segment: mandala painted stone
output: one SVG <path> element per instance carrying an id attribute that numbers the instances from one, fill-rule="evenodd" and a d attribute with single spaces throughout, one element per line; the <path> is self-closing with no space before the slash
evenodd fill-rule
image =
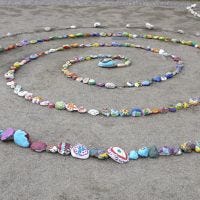
<path id="1" fill-rule="evenodd" d="M 111 147 L 106 151 L 108 151 L 108 155 L 115 161 L 119 163 L 125 163 L 129 161 L 128 153 L 119 147 Z"/>
<path id="2" fill-rule="evenodd" d="M 86 159 L 89 158 L 89 152 L 88 148 L 84 145 L 80 144 L 76 144 L 78 145 L 73 146 L 71 150 L 71 155 L 76 158 L 82 159 Z"/>

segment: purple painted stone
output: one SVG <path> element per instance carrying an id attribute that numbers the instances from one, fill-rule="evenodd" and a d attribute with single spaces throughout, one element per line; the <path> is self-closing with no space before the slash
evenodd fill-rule
<path id="1" fill-rule="evenodd" d="M 47 146 L 47 144 L 41 141 L 36 141 L 32 143 L 30 147 L 33 151 L 40 152 L 45 151 Z"/>
<path id="2" fill-rule="evenodd" d="M 96 83 L 96 86 L 103 87 L 105 86 L 105 83 Z"/>
<path id="3" fill-rule="evenodd" d="M 7 129 L 2 133 L 1 138 L 2 141 L 12 140 L 13 138 L 13 134 L 14 136 L 15 130 L 13 128 L 9 128 Z"/>

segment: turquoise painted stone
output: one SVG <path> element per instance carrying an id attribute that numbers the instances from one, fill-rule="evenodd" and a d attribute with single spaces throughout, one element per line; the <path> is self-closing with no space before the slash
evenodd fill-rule
<path id="1" fill-rule="evenodd" d="M 115 68 L 117 66 L 117 62 L 112 60 L 111 58 L 106 58 L 102 60 L 98 63 L 99 68 L 100 67 L 105 68 Z"/>
<path id="2" fill-rule="evenodd" d="M 93 79 L 89 79 L 88 84 L 89 85 L 96 85 L 96 81 Z"/>
<path id="3" fill-rule="evenodd" d="M 30 146 L 29 135 L 29 134 L 22 130 L 17 130 L 16 132 L 15 130 L 14 137 L 14 143 L 19 146 L 24 148 L 28 148 Z"/>
<path id="4" fill-rule="evenodd" d="M 149 148 L 145 147 L 142 148 L 138 150 L 138 155 L 141 157 L 145 157 L 143 158 L 148 157 L 149 153 Z"/>
<path id="5" fill-rule="evenodd" d="M 157 148 L 154 144 L 153 146 L 149 147 L 149 157 L 152 158 L 157 158 L 159 155 L 159 153 Z"/>
<path id="6" fill-rule="evenodd" d="M 118 110 L 112 109 L 111 109 L 111 116 L 113 117 L 117 117 L 121 114 L 120 113 Z"/>
<path id="7" fill-rule="evenodd" d="M 133 150 L 129 152 L 129 159 L 132 160 L 137 160 L 139 157 L 137 151 Z"/>

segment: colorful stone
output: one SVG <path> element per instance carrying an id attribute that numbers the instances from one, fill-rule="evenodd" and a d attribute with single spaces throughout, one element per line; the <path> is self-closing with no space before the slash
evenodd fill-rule
<path id="1" fill-rule="evenodd" d="M 70 155 L 72 147 L 72 145 L 68 143 L 62 142 L 58 144 L 58 148 L 57 149 L 59 154 L 64 155 L 62 156 Z"/>
<path id="2" fill-rule="evenodd" d="M 148 147 L 144 147 L 138 150 L 138 155 L 143 158 L 145 158 L 149 156 L 149 148 Z"/>
<path id="3" fill-rule="evenodd" d="M 139 157 L 138 153 L 136 152 L 138 151 L 133 150 L 129 152 L 129 160 L 137 160 Z"/>
<path id="4" fill-rule="evenodd" d="M 5 130 L 6 131 L 1 132 L 1 141 L 6 141 L 13 140 L 13 138 L 15 131 L 13 128 L 9 128 Z"/>
<path id="5" fill-rule="evenodd" d="M 32 142 L 30 147 L 31 149 L 32 150 L 38 152 L 42 152 L 46 150 L 47 144 L 41 141 L 36 141 Z"/>
<path id="6" fill-rule="evenodd" d="M 74 158 L 85 159 L 89 158 L 89 152 L 88 148 L 84 145 L 80 144 L 76 144 L 78 145 L 73 146 L 71 150 L 71 154 Z"/>
<path id="7" fill-rule="evenodd" d="M 66 107 L 65 103 L 62 101 L 57 101 L 55 104 L 55 108 L 58 110 L 64 110 Z"/>
<path id="8" fill-rule="evenodd" d="M 14 137 L 14 143 L 19 146 L 24 148 L 28 148 L 30 145 L 30 141 L 29 134 L 27 133 L 23 130 L 17 130 L 16 132 L 15 130 Z"/>
<path id="9" fill-rule="evenodd" d="M 104 159 L 108 159 L 108 157 L 109 157 L 107 152 L 104 150 L 97 148 L 93 148 L 89 150 L 89 155 L 90 157 L 94 157 L 102 160 Z"/>
<path id="10" fill-rule="evenodd" d="M 47 144 L 46 151 L 46 152 L 53 153 L 57 153 L 58 152 L 58 148 L 57 145 L 55 145 L 49 144 L 48 146 Z"/>
<path id="11" fill-rule="evenodd" d="M 98 65 L 99 67 L 106 68 L 112 68 L 117 67 L 117 62 L 114 61 L 110 58 L 105 58 L 99 62 Z"/>
<path id="12" fill-rule="evenodd" d="M 194 143 L 190 141 L 188 142 L 186 142 L 180 145 L 180 149 L 184 152 L 187 153 L 191 153 L 194 149 L 195 151 L 195 145 L 196 147 L 195 143 Z"/>
<path id="13" fill-rule="evenodd" d="M 88 115 L 89 114 L 93 116 L 99 115 L 101 113 L 97 110 L 95 109 L 91 109 L 88 111 Z"/>
<path id="14" fill-rule="evenodd" d="M 149 157 L 152 158 L 157 158 L 159 155 L 159 153 L 157 148 L 154 144 L 153 146 L 149 147 Z"/>
<path id="15" fill-rule="evenodd" d="M 122 164 L 123 163 L 127 163 L 129 160 L 128 153 L 119 147 L 111 147 L 107 150 L 108 152 L 109 157 L 110 157 L 115 161 Z"/>
<path id="16" fill-rule="evenodd" d="M 134 117 L 138 117 L 142 116 L 142 110 L 139 108 L 133 108 L 131 112 L 131 115 Z"/>

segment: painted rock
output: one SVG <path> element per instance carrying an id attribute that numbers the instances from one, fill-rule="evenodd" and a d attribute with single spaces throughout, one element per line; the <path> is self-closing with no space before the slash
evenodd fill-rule
<path id="1" fill-rule="evenodd" d="M 200 153 L 200 142 L 198 141 L 196 141 L 195 150 L 195 152 Z"/>
<path id="2" fill-rule="evenodd" d="M 62 143 L 58 144 L 58 153 L 62 155 L 70 155 L 72 147 L 72 145 L 68 143 L 60 142 Z"/>
<path id="3" fill-rule="evenodd" d="M 144 158 L 147 157 L 148 157 L 149 153 L 149 148 L 145 147 L 142 148 L 138 150 L 138 154 L 139 156 Z"/>
<path id="4" fill-rule="evenodd" d="M 91 109 L 88 111 L 88 115 L 89 114 L 93 116 L 99 115 L 99 111 L 95 109 Z"/>
<path id="5" fill-rule="evenodd" d="M 148 80 L 146 80 L 141 83 L 143 87 L 144 86 L 150 86 L 151 84 L 152 83 Z"/>
<path id="6" fill-rule="evenodd" d="M 32 103 L 35 104 L 40 104 L 40 103 L 42 100 L 42 98 L 38 96 L 32 98 Z"/>
<path id="7" fill-rule="evenodd" d="M 53 102 L 49 102 L 48 107 L 49 108 L 55 108 L 55 104 Z"/>
<path id="8" fill-rule="evenodd" d="M 33 94 L 28 92 L 24 97 L 26 100 L 31 101 L 33 97 Z"/>
<path id="9" fill-rule="evenodd" d="M 164 156 L 169 156 L 173 154 L 173 153 L 171 148 L 167 146 L 162 146 L 164 147 L 160 147 L 158 151 L 159 153 L 159 155 Z"/>
<path id="10" fill-rule="evenodd" d="M 119 110 L 121 111 L 119 112 L 121 117 L 126 117 L 131 115 L 131 112 L 127 109 L 122 109 L 123 110 Z"/>
<path id="11" fill-rule="evenodd" d="M 68 103 L 67 105 L 66 103 L 66 107 L 67 111 L 73 112 L 74 111 L 78 111 L 78 107 L 73 103 Z"/>
<path id="12" fill-rule="evenodd" d="M 13 140 L 13 136 L 15 132 L 16 131 L 12 128 L 9 128 L 7 129 L 1 133 L 1 141 L 6 141 Z"/>
<path id="13" fill-rule="evenodd" d="M 105 87 L 105 83 L 100 82 L 95 84 L 97 85 L 95 86 L 101 87 Z"/>
<path id="14" fill-rule="evenodd" d="M 113 117 L 117 117 L 121 114 L 120 113 L 118 110 L 112 109 L 111 109 L 111 116 Z"/>
<path id="15" fill-rule="evenodd" d="M 26 148 L 30 146 L 30 143 L 29 134 L 22 130 L 17 130 L 14 134 L 14 143 L 19 146 L 22 147 Z"/>
<path id="16" fill-rule="evenodd" d="M 41 101 L 40 104 L 42 106 L 49 106 L 49 103 L 51 103 L 47 100 L 43 101 Z"/>
<path id="17" fill-rule="evenodd" d="M 182 150 L 178 147 L 173 147 L 171 148 L 174 156 L 178 156 L 182 154 Z"/>
<path id="18" fill-rule="evenodd" d="M 0 130 L 0 140 L 2 135 L 2 133 L 5 131 L 1 130 Z"/>
<path id="19" fill-rule="evenodd" d="M 112 89 L 116 88 L 116 85 L 113 83 L 109 82 L 105 84 L 105 87 L 108 89 Z"/>
<path id="20" fill-rule="evenodd" d="M 96 81 L 93 79 L 91 79 L 88 81 L 88 85 L 96 85 Z"/>
<path id="21" fill-rule="evenodd" d="M 119 163 L 125 163 L 129 161 L 128 153 L 124 151 L 124 150 L 119 147 L 111 147 L 107 150 L 108 152 L 109 157 L 110 157 L 115 161 Z"/>
<path id="22" fill-rule="evenodd" d="M 21 91 L 22 87 L 21 85 L 16 85 L 14 89 L 14 93 L 17 94 Z"/>
<path id="23" fill-rule="evenodd" d="M 134 83 L 135 82 L 129 81 L 125 84 L 129 87 L 134 87 Z"/>
<path id="24" fill-rule="evenodd" d="M 7 85 L 8 86 L 12 89 L 14 89 L 16 85 L 16 82 L 14 81 L 10 81 L 6 83 Z"/>
<path id="25" fill-rule="evenodd" d="M 142 116 L 142 110 L 139 108 L 133 108 L 131 112 L 131 115 L 135 117 L 139 117 Z"/>
<path id="26" fill-rule="evenodd" d="M 76 144 L 78 145 L 73 146 L 71 150 L 71 155 L 76 158 L 82 159 L 86 159 L 89 158 L 89 152 L 88 148 L 84 145 L 80 144 Z"/>
<path id="27" fill-rule="evenodd" d="M 117 62 L 112 60 L 111 58 L 105 58 L 99 62 L 98 65 L 99 67 L 106 68 L 115 68 L 117 66 Z"/>
<path id="28" fill-rule="evenodd" d="M 31 150 L 38 152 L 42 152 L 46 150 L 47 144 L 41 141 L 34 141 L 36 142 L 32 142 L 31 147 L 30 145 Z"/>
<path id="29" fill-rule="evenodd" d="M 78 108 L 78 112 L 82 114 L 82 113 L 86 113 L 87 111 L 87 109 L 82 106 L 81 106 L 79 107 Z"/>
<path id="30" fill-rule="evenodd" d="M 57 153 L 58 152 L 58 148 L 57 145 L 55 145 L 49 144 L 48 146 L 47 144 L 46 151 L 46 152 L 53 153 Z"/>
<path id="31" fill-rule="evenodd" d="M 194 143 L 190 141 L 188 142 L 186 142 L 180 145 L 181 150 L 186 153 L 189 153 L 193 151 L 194 149 L 195 151 L 195 145 L 196 147 L 195 143 Z"/>
<path id="32" fill-rule="evenodd" d="M 132 160 L 137 160 L 139 157 L 138 153 L 136 152 L 138 151 L 133 150 L 129 152 L 129 159 Z"/>
<path id="33" fill-rule="evenodd" d="M 88 83 L 90 79 L 91 78 L 84 78 L 83 81 L 84 84 L 88 84 Z"/>
<path id="34" fill-rule="evenodd" d="M 149 147 L 149 157 L 152 158 L 157 158 L 159 155 L 159 153 L 157 148 L 154 144 L 153 146 Z"/>
<path id="35" fill-rule="evenodd" d="M 154 82 L 161 82 L 162 81 L 160 76 L 157 76 L 152 79 Z"/>
<path id="36" fill-rule="evenodd" d="M 107 117 L 109 117 L 111 113 L 110 114 L 110 110 L 105 108 L 105 110 L 104 108 L 101 112 L 101 114 Z"/>
<path id="37" fill-rule="evenodd" d="M 24 96 L 29 92 L 27 91 L 20 90 L 22 91 L 18 92 L 18 96 L 22 97 L 26 97 Z"/>
<path id="38" fill-rule="evenodd" d="M 145 116 L 150 115 L 152 113 L 151 110 L 152 109 L 146 108 L 142 110 L 142 112 L 144 115 Z"/>
<path id="39" fill-rule="evenodd" d="M 103 160 L 103 159 L 107 159 L 109 157 L 107 152 L 104 150 L 97 148 L 93 148 L 89 150 L 89 154 L 92 158 L 93 157 Z"/>
<path id="40" fill-rule="evenodd" d="M 58 110 L 64 110 L 66 107 L 64 102 L 62 101 L 57 101 L 55 104 L 55 108 Z"/>
<path id="41" fill-rule="evenodd" d="M 4 74 L 4 77 L 7 79 L 14 79 L 14 70 L 9 70 L 8 72 Z"/>
<path id="42" fill-rule="evenodd" d="M 176 110 L 175 106 L 171 105 L 173 106 L 169 106 L 168 108 L 169 112 L 176 112 L 177 108 Z"/>

